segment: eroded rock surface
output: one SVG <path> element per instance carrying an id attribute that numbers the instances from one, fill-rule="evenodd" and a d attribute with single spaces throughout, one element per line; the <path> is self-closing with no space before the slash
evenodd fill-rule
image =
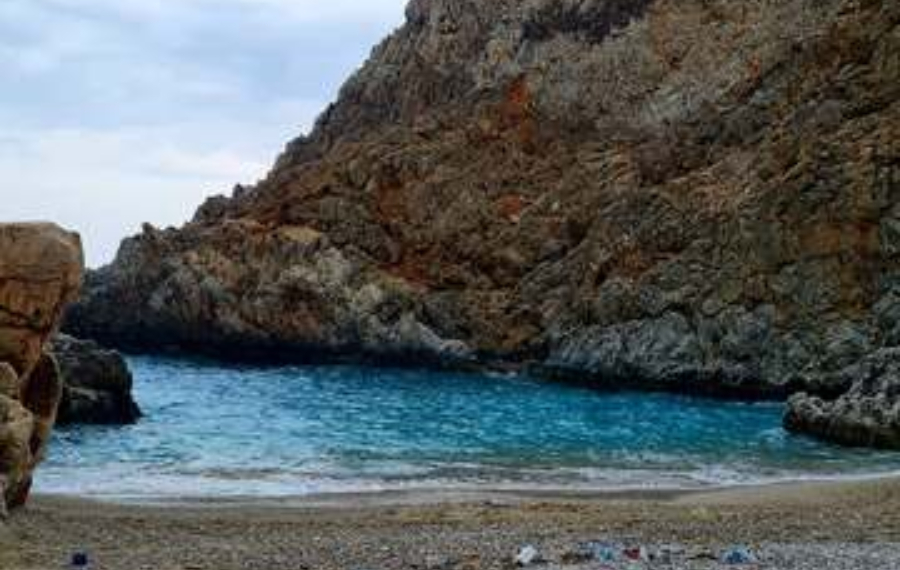
<path id="1" fill-rule="evenodd" d="M 50 349 L 58 361 L 63 381 L 63 391 L 57 418 L 57 424 L 107 424 L 118 425 L 134 423 L 142 414 L 132 395 L 133 378 L 126 362 L 119 353 L 104 348 L 92 341 L 85 341 L 61 334 L 52 339 Z"/>
<path id="2" fill-rule="evenodd" d="M 56 358 L 44 352 L 45 343 L 58 327 L 66 304 L 75 299 L 81 284 L 83 262 L 80 239 L 75 235 L 48 224 L 0 224 L 0 498 L 0 511 L 24 504 L 30 490 L 33 471 L 43 456 L 55 419 L 62 392 L 62 383 Z"/>
<path id="3" fill-rule="evenodd" d="M 881 351 L 835 374 L 841 377 L 837 382 L 852 383 L 852 388 L 837 399 L 829 400 L 803 393 L 793 396 L 789 401 L 784 425 L 790 430 L 814 435 L 823 439 L 846 445 L 866 447 L 876 447 L 900 450 L 900 349 L 894 348 Z"/>
<path id="4" fill-rule="evenodd" d="M 900 6 L 892 0 L 587 0 L 413 0 L 404 26 L 376 48 L 370 60 L 348 83 L 309 136 L 292 141 L 264 181 L 209 200 L 184 228 L 146 231 L 124 243 L 114 264 L 90 276 L 86 297 L 70 315 L 69 330 L 114 346 L 203 350 L 225 356 L 280 355 L 294 359 L 379 359 L 447 364 L 528 363 L 550 373 L 619 386 L 648 387 L 745 396 L 784 397 L 800 389 L 831 397 L 849 389 L 849 379 L 829 375 L 900 341 Z"/>

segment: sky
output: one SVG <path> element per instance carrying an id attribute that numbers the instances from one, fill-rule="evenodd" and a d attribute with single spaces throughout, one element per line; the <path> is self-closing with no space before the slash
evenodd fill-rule
<path id="1" fill-rule="evenodd" d="M 263 177 L 285 144 L 310 128 L 318 114 L 334 99 L 341 84 L 362 63 L 376 43 L 402 22 L 406 0 L 0 0 L 0 221 L 50 220 L 82 233 L 88 264 L 95 267 L 112 260 L 121 238 L 137 232 L 144 221 L 160 227 L 184 223 L 206 196 L 230 192 L 235 184 L 251 184 Z"/>

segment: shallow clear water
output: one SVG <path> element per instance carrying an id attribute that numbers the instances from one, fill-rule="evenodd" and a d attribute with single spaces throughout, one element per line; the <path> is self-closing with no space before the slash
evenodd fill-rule
<path id="1" fill-rule="evenodd" d="M 446 486 L 609 488 L 682 487 L 766 481 L 789 478 L 831 477 L 900 471 L 900 454 L 847 450 L 789 435 L 780 428 L 782 405 L 729 403 L 664 395 L 599 393 L 581 388 L 542 383 L 525 378 L 347 367 L 251 368 L 152 358 L 132 358 L 137 397 L 147 416 L 137 425 L 123 428 L 83 427 L 58 432 L 47 463 L 39 471 L 37 491 L 126 498 L 152 498 L 301 495 L 310 493 Z"/>

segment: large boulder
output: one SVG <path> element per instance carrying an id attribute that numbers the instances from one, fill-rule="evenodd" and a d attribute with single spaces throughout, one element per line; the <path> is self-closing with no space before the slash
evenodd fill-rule
<path id="1" fill-rule="evenodd" d="M 900 348 L 881 351 L 837 373 L 843 380 L 852 384 L 852 388 L 840 397 L 830 400 L 802 393 L 794 396 L 789 400 L 784 426 L 790 431 L 811 435 L 820 439 L 848 446 L 875 447 L 900 450 Z"/>
<path id="2" fill-rule="evenodd" d="M 62 382 L 56 358 L 45 352 L 46 343 L 58 327 L 65 306 L 74 299 L 80 288 L 83 270 L 83 257 L 79 237 L 50 224 L 0 224 L 0 499 L 0 511 L 24 504 L 29 494 L 34 470 L 44 455 L 62 394 Z"/>
<path id="3" fill-rule="evenodd" d="M 133 378 L 125 360 L 118 352 L 106 349 L 91 341 L 85 341 L 61 334 L 53 338 L 50 349 L 58 361 L 64 384 L 62 400 L 59 407 L 57 421 L 58 425 L 79 424 L 103 424 L 118 425 L 134 423 L 142 414 L 132 395 Z"/>

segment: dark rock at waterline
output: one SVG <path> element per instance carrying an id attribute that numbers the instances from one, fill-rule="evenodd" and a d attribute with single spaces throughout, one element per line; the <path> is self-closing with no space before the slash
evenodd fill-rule
<path id="1" fill-rule="evenodd" d="M 133 378 L 124 359 L 118 352 L 105 349 L 94 342 L 79 340 L 63 334 L 54 337 L 50 348 L 58 360 L 64 383 L 63 396 L 59 407 L 57 424 L 128 424 L 136 421 L 142 415 L 132 396 Z"/>
<path id="2" fill-rule="evenodd" d="M 208 201 L 184 228 L 160 230 L 150 227 L 124 242 L 113 265 L 90 275 L 84 297 L 68 316 L 68 331 L 115 346 L 154 350 L 176 347 L 234 356 L 251 353 L 439 364 L 522 363 L 596 384 L 782 399 L 797 389 L 833 399 L 853 383 L 833 374 L 900 339 L 900 3 L 840 0 L 761 2 L 681 0 L 568 2 L 561 0 L 413 0 L 406 24 L 375 50 L 369 62 L 351 78 L 309 136 L 292 141 L 263 182 Z"/>
<path id="3" fill-rule="evenodd" d="M 853 382 L 852 388 L 838 398 L 831 400 L 805 394 L 794 395 L 789 401 L 785 422 L 786 428 L 792 431 L 811 435 L 824 440 L 851 446 L 874 447 L 900 450 L 900 348 L 881 351 L 837 373 L 841 380 Z"/>

